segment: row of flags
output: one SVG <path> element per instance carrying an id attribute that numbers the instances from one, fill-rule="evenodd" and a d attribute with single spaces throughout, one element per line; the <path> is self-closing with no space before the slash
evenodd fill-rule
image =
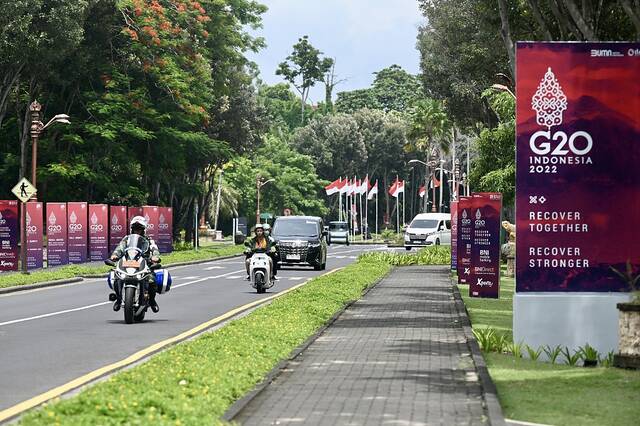
<path id="1" fill-rule="evenodd" d="M 357 195 L 367 195 L 367 199 L 371 200 L 378 192 L 378 180 L 372 186 L 367 175 L 363 181 L 355 178 L 353 180 L 340 178 L 325 186 L 326 195 L 332 195 L 336 193 L 343 194 L 347 194 L 348 196 Z M 388 192 L 392 197 L 397 198 L 400 193 L 404 193 L 405 181 L 397 178 L 390 187 Z M 440 186 L 440 181 L 433 176 L 429 188 Z M 418 191 L 420 198 L 424 197 L 426 193 L 426 188 L 423 184 Z"/>

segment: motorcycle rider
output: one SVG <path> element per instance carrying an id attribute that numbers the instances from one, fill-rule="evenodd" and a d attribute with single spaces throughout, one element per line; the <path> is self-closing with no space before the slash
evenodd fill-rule
<path id="1" fill-rule="evenodd" d="M 279 257 L 279 252 L 276 240 L 271 236 L 271 227 L 267 222 L 263 226 L 265 236 L 268 238 L 275 250 L 274 252 L 266 253 L 271 257 L 273 264 L 274 274 L 274 279 L 277 279 L 276 274 L 277 274 Z"/>
<path id="2" fill-rule="evenodd" d="M 153 239 L 146 235 L 147 222 L 145 218 L 141 216 L 136 216 L 131 219 L 130 226 L 130 230 L 131 234 L 136 234 L 146 239 L 149 243 L 147 252 L 143 253 L 143 257 L 151 264 L 160 263 L 160 253 L 158 247 Z M 153 271 L 149 276 L 149 305 L 154 313 L 159 312 L 159 307 L 155 299 L 156 293 L 155 274 Z M 124 254 L 128 244 L 128 236 L 125 236 L 111 254 L 110 259 L 115 262 L 119 260 Z M 121 292 L 119 286 L 115 285 L 116 300 L 113 306 L 113 311 L 117 311 L 121 308 L 122 298 Z"/>
<path id="3" fill-rule="evenodd" d="M 246 257 L 245 263 L 247 275 L 246 279 L 250 281 L 250 260 L 257 249 L 265 250 L 269 257 L 271 273 L 271 278 L 276 280 L 275 271 L 272 255 L 275 253 L 275 241 L 271 238 L 266 236 L 263 224 L 259 223 L 254 228 L 255 236 L 245 241 L 245 245 L 246 247 L 244 252 Z"/>

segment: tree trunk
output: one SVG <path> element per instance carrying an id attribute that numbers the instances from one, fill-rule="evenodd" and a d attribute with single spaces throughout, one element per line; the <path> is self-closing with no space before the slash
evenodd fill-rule
<path id="1" fill-rule="evenodd" d="M 540 10 L 539 5 L 537 0 L 528 0 L 528 3 L 533 13 L 535 19 L 542 31 L 545 40 L 550 41 L 554 40 L 554 39 Z"/>
<path id="2" fill-rule="evenodd" d="M 498 0 L 500 12 L 501 22 L 501 33 L 508 55 L 511 72 L 512 76 L 515 76 L 515 47 L 510 31 L 508 13 L 508 5 L 506 4 L 506 0 Z"/>
<path id="3" fill-rule="evenodd" d="M 583 39 L 587 41 L 596 41 L 597 39 L 593 27 L 589 25 L 583 14 L 573 0 L 565 0 L 565 5 L 568 11 L 581 34 Z"/>

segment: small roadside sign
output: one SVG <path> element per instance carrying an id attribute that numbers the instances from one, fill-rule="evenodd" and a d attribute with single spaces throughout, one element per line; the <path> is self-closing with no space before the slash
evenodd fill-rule
<path id="1" fill-rule="evenodd" d="M 37 193 L 37 189 L 25 178 L 23 178 L 13 187 L 12 192 L 21 202 L 26 203 L 30 199 Z"/>

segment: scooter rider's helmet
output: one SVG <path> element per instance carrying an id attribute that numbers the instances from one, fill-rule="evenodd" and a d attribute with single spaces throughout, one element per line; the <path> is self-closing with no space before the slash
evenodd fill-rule
<path id="1" fill-rule="evenodd" d="M 265 228 L 264 230 L 264 225 L 261 223 L 257 223 L 254 229 L 254 233 L 258 234 L 257 233 L 258 230 L 262 230 L 264 234 Z"/>
<path id="2" fill-rule="evenodd" d="M 266 236 L 269 236 L 271 231 L 271 227 L 268 223 L 263 225 L 264 232 Z"/>
<path id="3" fill-rule="evenodd" d="M 130 229 L 131 233 L 138 233 L 134 231 L 142 231 L 142 235 L 145 235 L 146 230 L 147 226 L 147 222 L 145 218 L 141 216 L 136 216 L 131 219 L 130 225 Z"/>

